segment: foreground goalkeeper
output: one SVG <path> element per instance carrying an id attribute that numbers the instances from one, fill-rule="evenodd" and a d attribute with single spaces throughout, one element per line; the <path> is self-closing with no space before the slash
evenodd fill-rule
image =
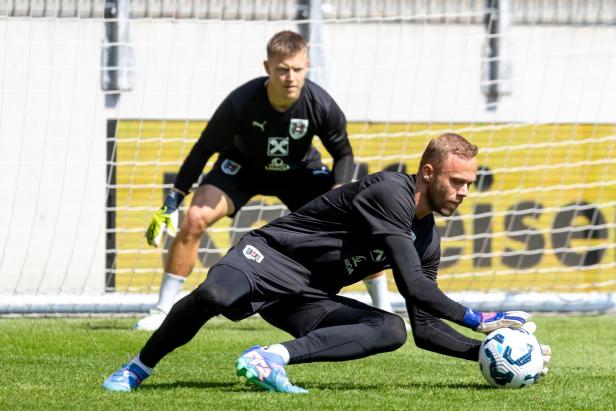
<path id="1" fill-rule="evenodd" d="M 236 322 L 257 312 L 269 323 L 291 334 L 295 339 L 265 347 L 256 346 L 247 349 L 236 361 L 237 374 L 260 388 L 277 392 L 304 393 L 306 389 L 290 384 L 284 365 L 310 362 L 351 360 L 397 349 L 405 343 L 407 336 L 403 320 L 396 315 L 338 295 L 340 289 L 383 269 L 392 268 L 398 291 L 405 298 L 416 345 L 421 348 L 476 362 L 481 341 L 465 337 L 441 320 L 448 320 L 484 334 L 501 327 L 522 327 L 531 316 L 522 311 L 489 313 L 477 312 L 450 299 L 437 287 L 436 279 L 440 256 L 440 238 L 435 226 L 433 211 L 449 217 L 464 199 L 477 174 L 476 147 L 457 134 L 447 133 L 430 142 L 423 155 L 417 175 L 389 172 L 376 173 L 320 196 L 298 210 L 246 235 L 222 260 L 211 268 L 205 282 L 173 306 L 168 316 L 135 358 L 112 374 L 102 385 L 108 391 L 130 391 L 138 387 L 165 355 L 188 342 L 210 318 L 220 314 Z"/>

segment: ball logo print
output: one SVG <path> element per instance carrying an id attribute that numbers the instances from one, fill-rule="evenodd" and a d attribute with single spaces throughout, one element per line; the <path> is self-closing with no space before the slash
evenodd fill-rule
<path id="1" fill-rule="evenodd" d="M 499 388 L 521 388 L 532 384 L 538 381 L 543 367 L 543 355 L 538 341 L 534 335 L 522 329 L 503 328 L 492 332 L 482 343 L 480 347 L 479 359 L 480 369 L 485 379 L 491 386 Z"/>

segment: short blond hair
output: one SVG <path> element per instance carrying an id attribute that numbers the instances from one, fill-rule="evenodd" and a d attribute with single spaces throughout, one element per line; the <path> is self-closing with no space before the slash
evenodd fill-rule
<path id="1" fill-rule="evenodd" d="M 276 33 L 269 41 L 266 48 L 267 52 L 267 58 L 269 59 L 274 56 L 287 57 L 293 56 L 302 51 L 307 51 L 308 47 L 307 43 L 300 34 L 288 30 Z"/>
<path id="2" fill-rule="evenodd" d="M 422 156 L 419 167 L 420 172 L 424 164 L 431 164 L 435 170 L 440 171 L 442 165 L 448 156 L 451 154 L 464 159 L 472 159 L 478 154 L 478 148 L 476 145 L 472 144 L 459 134 L 447 132 L 429 142 Z"/>

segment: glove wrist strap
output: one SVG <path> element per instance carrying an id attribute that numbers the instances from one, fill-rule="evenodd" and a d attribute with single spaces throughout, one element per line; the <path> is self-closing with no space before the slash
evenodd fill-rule
<path id="1" fill-rule="evenodd" d="M 185 196 L 184 194 L 177 190 L 171 190 L 167 195 L 165 199 L 164 206 L 166 209 L 167 213 L 171 213 L 178 209 Z"/>
<path id="2" fill-rule="evenodd" d="M 467 327 L 472 329 L 476 329 L 481 323 L 482 319 L 481 313 L 477 311 L 467 308 L 466 311 L 465 315 L 462 321 L 462 324 Z"/>

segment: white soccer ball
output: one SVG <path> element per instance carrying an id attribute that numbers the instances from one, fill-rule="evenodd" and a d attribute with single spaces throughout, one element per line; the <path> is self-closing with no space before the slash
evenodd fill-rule
<path id="1" fill-rule="evenodd" d="M 480 369 L 485 379 L 491 386 L 499 388 L 521 388 L 532 384 L 538 381 L 543 367 L 543 358 L 540 344 L 534 335 L 522 329 L 503 328 L 494 331 L 487 336 L 480 346 L 479 359 Z"/>

